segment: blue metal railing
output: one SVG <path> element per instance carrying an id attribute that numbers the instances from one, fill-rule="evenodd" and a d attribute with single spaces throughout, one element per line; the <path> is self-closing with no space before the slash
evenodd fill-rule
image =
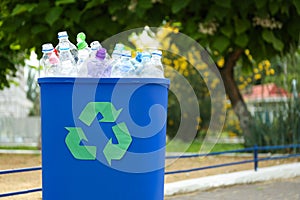
<path id="1" fill-rule="evenodd" d="M 165 171 L 165 175 L 180 173 L 191 172 L 200 170 L 209 169 L 227 166 L 242 164 L 249 163 L 254 163 L 254 170 L 257 171 L 259 161 L 265 161 L 270 160 L 283 159 L 295 157 L 300 157 L 300 154 L 292 154 L 276 156 L 261 158 L 258 157 L 258 152 L 264 150 L 272 150 L 296 148 L 300 148 L 300 144 L 295 144 L 297 145 L 291 145 L 271 146 L 256 146 L 249 148 L 239 149 L 226 151 L 218 152 L 213 152 L 205 154 L 196 154 L 177 156 L 167 156 L 166 159 L 177 159 L 186 158 L 211 156 L 227 154 L 232 153 L 253 152 L 253 159 L 235 162 L 213 165 L 202 167 L 183 170 L 170 171 L 166 172 Z"/>
<path id="2" fill-rule="evenodd" d="M 257 171 L 259 162 L 262 161 L 281 159 L 291 158 L 296 157 L 300 157 L 300 153 L 291 154 L 260 158 L 258 156 L 259 151 L 275 150 L 282 149 L 287 149 L 294 148 L 292 149 L 300 148 L 300 143 L 295 145 L 291 145 L 271 146 L 256 146 L 249 148 L 240 149 L 224 151 L 220 152 L 213 152 L 205 154 L 195 154 L 176 156 L 166 156 L 166 159 L 180 159 L 196 157 L 214 156 L 219 155 L 235 153 L 249 152 L 253 152 L 253 159 L 251 159 L 240 161 L 220 164 L 207 166 L 203 167 L 188 169 L 172 171 L 165 172 L 165 175 L 190 172 L 202 170 L 215 168 L 236 165 L 250 163 L 254 163 L 254 170 Z M 23 168 L 14 169 L 6 170 L 0 170 L 0 175 L 25 172 L 40 170 L 43 168 L 37 165 L 37 167 Z M 33 189 L 25 190 L 0 194 L 0 198 L 5 197 L 29 193 L 38 192 L 42 191 L 42 188 L 35 188 Z"/>

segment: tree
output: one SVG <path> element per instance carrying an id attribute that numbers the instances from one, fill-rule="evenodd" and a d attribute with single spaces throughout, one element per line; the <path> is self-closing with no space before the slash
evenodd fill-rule
<path id="1" fill-rule="evenodd" d="M 242 60 L 244 68 L 251 68 L 252 64 L 244 55 L 247 48 L 257 62 L 279 55 L 283 55 L 298 46 L 299 38 L 300 0 L 253 0 L 244 2 L 229 0 L 217 0 L 213 1 L 205 0 L 187 0 L 183 1 L 177 0 L 128 0 L 120 2 L 119 0 L 97 0 L 85 1 L 67 0 L 45 1 L 13 1 L 3 0 L 0 4 L 1 11 L 0 26 L 0 50 L 1 70 L 0 77 L 1 87 L 8 85 L 7 75 L 15 71 L 14 63 L 16 62 L 15 58 L 22 58 L 28 49 L 35 47 L 40 56 L 41 45 L 46 41 L 55 41 L 57 31 L 66 30 L 74 39 L 77 32 L 84 31 L 88 38 L 102 40 L 121 31 L 143 26 L 146 24 L 150 26 L 160 26 L 163 20 L 172 22 L 180 22 L 180 31 L 195 39 L 210 52 L 216 62 L 220 59 L 224 58 L 224 66 L 219 69 L 224 82 L 227 94 L 238 117 L 245 136 L 252 136 L 249 130 L 250 122 L 250 115 L 234 79 L 234 69 L 237 61 Z"/>

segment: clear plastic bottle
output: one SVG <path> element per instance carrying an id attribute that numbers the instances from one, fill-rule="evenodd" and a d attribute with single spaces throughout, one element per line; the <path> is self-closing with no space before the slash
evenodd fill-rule
<path id="1" fill-rule="evenodd" d="M 120 78 L 125 77 L 134 77 L 135 69 L 130 60 L 131 58 L 131 52 L 126 50 L 122 51 L 121 59 L 112 66 L 111 77 L 116 77 Z"/>
<path id="2" fill-rule="evenodd" d="M 90 57 L 93 58 L 96 56 L 97 51 L 101 48 L 102 48 L 102 46 L 99 41 L 94 41 L 90 43 L 91 53 L 90 52 Z"/>
<path id="3" fill-rule="evenodd" d="M 140 52 L 136 52 L 136 54 L 135 58 L 132 58 L 131 61 L 135 69 L 135 72 L 134 73 L 136 77 L 140 77 L 141 71 L 143 70 L 142 57 L 142 53 Z"/>
<path id="4" fill-rule="evenodd" d="M 164 67 L 161 61 L 162 57 L 162 51 L 158 50 L 155 50 L 150 53 L 152 54 L 151 61 L 153 68 L 154 66 L 153 72 L 154 72 L 156 77 L 159 78 L 164 78 Z"/>
<path id="5" fill-rule="evenodd" d="M 60 52 L 60 47 L 62 43 L 68 43 L 69 45 L 70 51 L 75 62 L 75 64 L 78 60 L 78 51 L 76 47 L 73 43 L 69 41 L 69 39 L 68 35 L 66 31 L 62 31 L 58 33 L 58 38 L 59 42 L 55 48 L 58 52 L 59 54 Z"/>
<path id="6" fill-rule="evenodd" d="M 164 78 L 164 74 L 162 64 L 160 66 L 160 61 L 161 57 L 159 54 L 159 53 L 152 58 L 150 53 L 148 52 L 143 52 L 142 55 L 142 63 L 143 67 L 140 74 L 140 77 L 147 78 Z"/>
<path id="7" fill-rule="evenodd" d="M 108 62 L 110 62 L 110 66 L 114 66 L 118 61 L 119 63 L 120 58 L 121 60 L 121 55 L 122 55 L 121 51 L 117 50 L 114 50 L 111 55 L 110 61 Z"/>
<path id="8" fill-rule="evenodd" d="M 86 61 L 90 56 L 91 50 L 88 45 L 86 41 L 85 42 L 86 37 L 84 33 L 80 32 L 82 33 L 78 33 L 77 38 L 78 57 L 77 65 L 79 69 L 82 68 L 86 67 Z"/>
<path id="9" fill-rule="evenodd" d="M 114 50 L 118 50 L 121 51 L 125 50 L 125 46 L 121 43 L 117 43 L 114 48 Z"/>
<path id="10" fill-rule="evenodd" d="M 106 78 L 110 77 L 111 73 L 111 67 L 109 64 L 108 60 L 106 59 L 106 55 L 107 53 L 105 48 L 100 48 L 97 52 L 95 57 L 88 60 L 87 63 L 87 76 L 89 77 Z"/>
<path id="11" fill-rule="evenodd" d="M 60 47 L 59 57 L 61 65 L 59 68 L 58 72 L 60 76 L 77 76 L 77 70 L 75 60 L 74 60 L 69 47 L 69 44 L 65 43 L 63 43 Z"/>
<path id="12" fill-rule="evenodd" d="M 47 43 L 42 45 L 42 49 L 43 55 L 41 59 L 40 60 L 40 65 L 42 66 L 43 74 L 45 74 L 41 76 L 55 76 L 57 73 L 58 68 L 59 64 L 59 59 L 54 51 L 54 48 L 52 44 L 51 43 Z"/>

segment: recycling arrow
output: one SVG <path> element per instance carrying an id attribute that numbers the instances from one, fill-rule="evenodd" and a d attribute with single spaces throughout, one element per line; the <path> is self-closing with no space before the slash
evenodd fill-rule
<path id="1" fill-rule="evenodd" d="M 81 128 L 73 127 L 65 127 L 69 132 L 65 139 L 65 142 L 72 154 L 76 159 L 87 160 L 95 160 L 96 158 L 96 147 L 94 146 L 81 146 L 80 144 L 82 140 L 86 140 L 87 142 L 87 139 L 82 129 Z"/>
<path id="2" fill-rule="evenodd" d="M 110 166 L 112 160 L 118 160 L 122 159 L 130 145 L 132 141 L 132 138 L 125 123 L 123 122 L 113 126 L 112 129 L 116 137 L 118 144 L 113 144 L 111 138 L 107 143 L 104 148 L 103 152 Z M 80 127 L 65 127 L 69 132 L 65 139 L 65 142 L 72 155 L 77 159 L 84 160 L 95 160 L 96 158 L 97 146 L 90 146 L 80 145 L 82 140 L 88 141 L 83 131 Z M 122 109 L 116 110 L 111 102 L 89 102 L 85 107 L 78 118 L 87 125 L 90 126 L 98 114 L 99 112 L 103 118 L 98 122 L 115 122 L 119 115 Z"/>
<path id="3" fill-rule="evenodd" d="M 109 140 L 104 149 L 103 152 L 109 164 L 111 165 L 111 161 L 112 159 L 119 160 L 123 157 L 130 145 L 132 141 L 132 139 L 125 123 L 123 122 L 112 127 L 114 133 L 118 141 L 118 144 L 112 144 L 112 139 Z"/>
<path id="4" fill-rule="evenodd" d="M 89 102 L 81 113 L 79 117 L 79 119 L 87 125 L 90 126 L 91 124 L 98 114 L 99 113 L 101 113 L 103 117 L 100 121 L 101 122 L 115 122 L 119 115 L 122 110 L 123 109 L 121 109 L 117 111 L 113 105 L 109 102 Z"/>

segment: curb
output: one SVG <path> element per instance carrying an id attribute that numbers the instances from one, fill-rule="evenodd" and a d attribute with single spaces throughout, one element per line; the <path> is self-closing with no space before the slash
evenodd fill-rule
<path id="1" fill-rule="evenodd" d="M 278 179 L 291 178 L 298 176 L 300 176 L 300 163 L 294 163 L 290 164 L 287 164 L 263 168 L 259 168 L 258 171 L 250 170 L 225 174 L 209 176 L 200 178 L 192 179 L 170 183 L 165 184 L 164 194 L 167 196 L 189 193 L 197 191 L 203 191 L 219 187 L 229 186 L 237 184 L 245 184 L 258 182 L 267 181 Z"/>
<path id="2" fill-rule="evenodd" d="M 0 154 L 41 154 L 41 151 L 39 150 L 14 150 L 4 149 L 0 149 Z"/>

